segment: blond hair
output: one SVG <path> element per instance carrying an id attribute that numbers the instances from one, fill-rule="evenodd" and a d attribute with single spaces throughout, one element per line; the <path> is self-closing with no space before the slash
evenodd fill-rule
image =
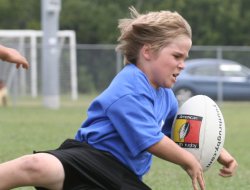
<path id="1" fill-rule="evenodd" d="M 136 64 L 137 59 L 138 57 L 139 51 L 144 44 L 149 44 L 154 52 L 158 51 L 169 44 L 173 39 L 181 35 L 185 35 L 191 39 L 192 35 L 191 28 L 187 21 L 179 14 L 177 12 L 165 11 L 154 12 L 150 12 L 146 14 L 139 14 L 133 6 L 128 9 L 130 10 L 131 18 L 120 19 L 118 27 L 120 30 L 121 35 L 118 39 L 119 44 L 116 49 L 117 51 L 121 51 L 125 58 L 125 64 L 131 63 Z"/>

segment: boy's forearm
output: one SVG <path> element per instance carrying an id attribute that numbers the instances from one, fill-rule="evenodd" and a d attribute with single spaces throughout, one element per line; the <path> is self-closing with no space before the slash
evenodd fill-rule
<path id="1" fill-rule="evenodd" d="M 148 148 L 148 151 L 154 155 L 162 159 L 166 160 L 184 167 L 190 163 L 194 158 L 194 156 L 190 153 L 180 147 L 173 141 L 169 138 L 165 136 L 162 140 Z"/>

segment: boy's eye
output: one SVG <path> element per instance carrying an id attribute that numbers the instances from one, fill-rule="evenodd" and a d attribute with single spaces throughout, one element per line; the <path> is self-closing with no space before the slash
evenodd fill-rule
<path id="1" fill-rule="evenodd" d="M 177 54 L 174 55 L 174 56 L 176 59 L 181 58 L 181 55 Z"/>

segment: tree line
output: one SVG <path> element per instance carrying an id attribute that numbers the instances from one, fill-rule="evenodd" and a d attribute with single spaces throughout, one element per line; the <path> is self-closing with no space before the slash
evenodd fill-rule
<path id="1" fill-rule="evenodd" d="M 78 44 L 97 44 L 101 43 L 116 44 L 118 33 L 117 27 L 118 19 L 126 17 L 129 17 L 128 7 L 132 5 L 141 13 L 150 11 L 165 10 L 177 11 L 190 23 L 193 33 L 193 45 L 233 45 L 246 46 L 250 45 L 249 25 L 250 15 L 250 0 L 239 0 L 235 1 L 227 0 L 141 0 L 61 0 L 62 5 L 60 15 L 60 30 L 75 30 Z M 41 0 L 0 0 L 0 29 L 28 29 L 41 30 Z"/>

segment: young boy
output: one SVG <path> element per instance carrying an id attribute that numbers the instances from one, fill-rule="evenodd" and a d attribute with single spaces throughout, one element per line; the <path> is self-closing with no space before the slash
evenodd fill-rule
<path id="1" fill-rule="evenodd" d="M 117 49 L 121 51 L 125 57 L 125 67 L 114 79 L 108 88 L 93 101 L 88 110 L 88 116 L 77 132 L 74 140 L 66 140 L 57 150 L 38 152 L 18 158 L 0 165 L 0 190 L 5 190 L 21 186 L 36 186 L 37 189 L 66 190 L 150 190 L 148 186 L 142 182 L 142 178 L 149 170 L 153 155 L 181 166 L 191 178 L 194 190 L 205 189 L 205 184 L 201 167 L 199 163 L 192 154 L 181 148 L 169 138 L 172 123 L 178 108 L 177 102 L 171 89 L 181 71 L 185 68 L 184 62 L 191 47 L 191 29 L 188 23 L 178 13 L 169 11 L 153 12 L 141 15 L 132 7 L 130 9 L 132 18 L 121 20 L 119 26 L 121 32 Z M 238 163 L 224 148 L 218 160 L 224 167 L 219 174 L 223 176 L 232 176 L 236 169 Z"/>

